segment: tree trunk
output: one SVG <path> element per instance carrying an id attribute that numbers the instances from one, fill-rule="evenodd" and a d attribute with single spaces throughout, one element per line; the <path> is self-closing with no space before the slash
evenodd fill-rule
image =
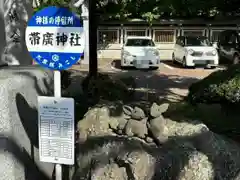
<path id="1" fill-rule="evenodd" d="M 97 27 L 96 10 L 96 0 L 89 0 L 89 75 L 92 76 L 97 76 L 98 69 L 97 52 Z"/>

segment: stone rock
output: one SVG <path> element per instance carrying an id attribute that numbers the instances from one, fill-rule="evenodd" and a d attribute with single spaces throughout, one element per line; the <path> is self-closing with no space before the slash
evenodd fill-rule
<path id="1" fill-rule="evenodd" d="M 149 153 L 145 152 L 138 151 L 134 151 L 124 155 L 123 158 L 123 160 L 127 165 L 128 163 L 131 170 L 131 173 L 133 177 L 132 179 L 136 179 L 141 180 L 150 179 L 154 174 L 154 169 L 152 169 L 152 164 L 155 160 Z M 151 163 L 146 163 L 149 162 Z"/>
<path id="2" fill-rule="evenodd" d="M 5 64 L 10 65 L 32 65 L 33 59 L 28 52 L 25 41 L 25 30 L 30 16 L 31 18 L 33 14 L 33 10 L 32 6 L 33 2 L 32 0 L 24 0 L 20 1 L 16 0 L 0 0 L 0 27 L 2 27 L 0 31 L 0 66 Z"/>
<path id="3" fill-rule="evenodd" d="M 207 156 L 209 161 L 210 161 L 214 169 L 214 173 L 215 179 L 230 179 L 239 180 L 237 177 L 240 167 L 240 163 L 239 159 L 240 157 L 239 144 L 238 144 L 231 140 L 227 138 L 209 131 L 206 131 L 200 134 L 197 134 L 189 139 L 190 141 L 196 149 Z"/>
<path id="4" fill-rule="evenodd" d="M 91 109 L 84 115 L 84 117 L 78 124 L 78 131 L 80 135 L 81 133 L 81 137 L 85 137 L 85 136 L 89 137 L 93 136 L 95 137 L 97 136 L 112 135 L 112 131 L 111 133 L 109 126 L 110 126 L 110 123 L 112 127 L 116 126 L 117 122 L 109 117 L 109 109 L 106 107 L 95 107 Z M 83 135 L 85 133 L 88 135 Z"/>
<path id="5" fill-rule="evenodd" d="M 132 112 L 132 116 L 131 114 L 132 119 L 139 120 L 141 120 L 145 118 L 146 117 L 144 112 L 141 108 L 137 107 L 134 107 L 133 111 Z"/>
<path id="6" fill-rule="evenodd" d="M 80 142 L 81 143 L 86 141 L 87 139 L 88 132 L 85 130 L 81 130 L 83 131 L 78 132 L 78 142 Z"/>
<path id="7" fill-rule="evenodd" d="M 92 137 L 100 136 L 111 135 L 115 134 L 111 131 L 118 132 L 118 130 L 124 131 L 122 130 L 124 130 L 128 120 L 125 119 L 123 114 L 119 116 L 113 118 L 110 114 L 110 110 L 111 106 L 110 105 L 106 105 L 106 107 L 96 106 L 88 110 L 89 111 L 85 114 L 83 119 L 79 121 L 78 126 L 79 137 L 79 141 L 81 142 L 85 141 L 88 137 Z"/>
<path id="8" fill-rule="evenodd" d="M 240 163 L 239 159 L 240 157 L 239 146 L 240 145 L 227 138 L 221 136 L 209 131 L 201 133 L 197 133 L 194 135 L 187 137 L 189 138 L 183 137 L 179 137 L 174 141 L 179 143 L 177 144 L 186 144 L 186 142 L 193 147 L 188 149 L 184 147 L 179 145 L 179 149 L 177 147 L 173 153 L 177 156 L 182 156 L 182 159 L 187 159 L 187 163 L 184 163 L 179 174 L 179 178 L 182 180 L 185 179 L 189 180 L 194 179 L 221 179 L 225 180 L 229 179 L 238 180 L 238 174 L 240 167 Z M 186 152 L 183 154 L 184 150 Z"/>
<path id="9" fill-rule="evenodd" d="M 152 134 L 155 139 L 156 140 L 160 143 L 163 143 L 167 141 L 168 140 L 168 136 L 167 132 L 168 130 L 166 126 L 165 127 L 166 121 L 163 116 L 160 116 L 156 118 L 150 120 L 149 125 L 148 127 Z"/>
<path id="10" fill-rule="evenodd" d="M 228 139 L 209 131 L 205 125 L 198 121 L 184 122 L 176 122 L 169 119 L 165 119 L 161 116 L 151 120 L 147 123 L 149 129 L 145 131 L 146 133 L 139 138 L 135 131 L 142 128 L 142 122 L 146 125 L 147 118 L 141 121 L 132 119 L 124 121 L 127 122 L 126 129 L 132 137 L 126 136 L 120 136 L 108 134 L 100 136 L 93 135 L 80 145 L 79 152 L 77 155 L 78 169 L 74 175 L 73 180 L 86 179 L 90 176 L 95 178 L 98 177 L 102 179 L 119 179 L 119 177 L 135 180 L 157 180 L 161 179 L 192 180 L 198 179 L 209 180 L 215 179 L 228 180 L 239 180 L 240 158 L 240 145 Z M 144 142 L 152 140 L 147 134 L 148 130 L 156 133 L 155 140 L 160 138 L 161 146 L 156 147 L 154 144 Z M 162 136 L 168 138 L 162 140 Z"/>
<path id="11" fill-rule="evenodd" d="M 26 180 L 30 179 L 39 180 L 46 180 L 51 178 L 53 173 L 54 165 L 50 163 L 39 162 L 38 126 L 37 101 L 38 96 L 53 96 L 53 73 L 50 71 L 39 67 L 31 66 L 26 67 L 12 66 L 13 67 L 2 68 L 0 71 L 0 115 L 0 180 Z"/>
<path id="12" fill-rule="evenodd" d="M 121 135 L 123 134 L 123 130 L 119 129 L 118 128 L 117 132 L 120 136 Z"/>
<path id="13" fill-rule="evenodd" d="M 133 108 L 129 106 L 125 105 L 123 107 L 123 113 L 129 116 L 131 116 L 133 111 Z"/>
<path id="14" fill-rule="evenodd" d="M 119 120 L 116 118 L 110 118 L 109 121 L 109 127 L 114 130 L 117 130 L 119 125 Z"/>
<path id="15" fill-rule="evenodd" d="M 121 178 L 120 180 L 124 179 L 127 174 L 127 179 L 151 180 L 153 178 L 156 160 L 151 152 L 146 145 L 136 140 L 131 140 L 127 138 L 123 137 L 99 137 L 95 138 L 92 138 L 87 141 L 81 145 L 80 152 L 77 158 L 79 167 L 75 174 L 73 178 L 75 180 L 84 179 L 88 179 L 89 175 L 94 179 L 98 178 L 108 180 L 108 178 L 114 180 Z"/>
<path id="16" fill-rule="evenodd" d="M 128 121 L 129 120 L 127 120 L 123 118 L 118 118 L 118 129 L 123 130 L 124 130 Z"/>
<path id="17" fill-rule="evenodd" d="M 206 132 L 210 131 L 209 130 L 206 125 L 205 125 L 199 121 L 183 122 L 185 121 L 181 122 L 174 121 L 170 119 L 165 119 L 165 127 L 168 129 L 167 134 L 169 136 L 175 137 L 175 136 L 179 137 L 184 136 L 191 136 L 195 134 L 200 134 Z"/>
<path id="18" fill-rule="evenodd" d="M 93 180 L 128 180 L 128 175 L 127 177 L 126 169 L 124 167 L 120 167 L 115 163 L 110 163 L 112 164 L 107 164 L 107 165 L 103 167 L 99 167 L 96 171 L 93 172 L 93 176 L 90 178 Z"/>
<path id="19" fill-rule="evenodd" d="M 140 138 L 146 138 L 144 137 L 148 134 L 148 130 L 146 124 L 147 119 L 145 117 L 145 120 L 140 121 L 132 119 L 128 120 L 125 130 L 126 135 L 130 136 L 134 136 L 135 135 Z"/>
<path id="20" fill-rule="evenodd" d="M 130 115 L 127 115 L 123 113 L 123 118 L 128 120 L 132 118 L 131 117 Z"/>
<path id="21" fill-rule="evenodd" d="M 214 169 L 213 165 L 207 155 L 201 152 L 201 150 L 197 150 L 189 141 L 182 139 L 177 139 L 174 141 L 170 141 L 166 144 L 163 145 L 163 148 L 161 148 L 164 152 L 164 158 L 162 158 L 159 162 L 159 166 L 162 166 L 161 167 L 157 173 L 157 176 L 162 178 L 163 179 L 173 179 L 182 180 L 203 179 L 210 180 L 215 179 L 214 176 Z"/>
<path id="22" fill-rule="evenodd" d="M 153 142 L 153 139 L 150 137 L 146 137 L 146 142 L 151 143 Z"/>
<path id="23" fill-rule="evenodd" d="M 153 103 L 150 109 L 150 115 L 155 118 L 158 117 L 168 109 L 169 105 L 170 104 L 166 103 L 159 105 L 157 103 Z"/>
<path id="24" fill-rule="evenodd" d="M 85 174 L 90 174 L 93 179 L 98 176 L 101 178 L 106 177 L 110 179 L 119 179 L 118 174 L 122 174 L 124 178 L 126 174 L 128 179 L 152 180 L 155 179 L 172 179 L 183 180 L 202 179 L 206 180 L 217 179 L 229 179 L 238 180 L 238 171 L 240 167 L 240 158 L 239 154 L 240 147 L 232 142 L 227 141 L 213 134 L 212 138 L 207 137 L 211 134 L 206 133 L 206 137 L 193 136 L 193 137 L 189 139 L 182 138 L 169 141 L 160 148 L 154 148 L 143 144 L 136 140 L 131 140 L 128 138 L 113 137 L 115 138 L 105 137 L 99 137 L 95 139 L 90 139 L 81 145 L 82 149 L 80 154 L 78 157 L 79 169 L 75 175 L 79 177 L 75 179 L 87 179 Z M 210 139 L 209 143 L 214 143 L 207 150 L 208 143 L 203 146 L 205 138 L 209 138 Z M 92 161 L 96 162 L 96 165 L 91 165 Z M 219 140 L 226 144 L 220 145 Z M 220 147 L 216 149 L 216 143 Z M 111 176 L 109 172 L 114 172 Z M 120 171 L 119 167 L 123 167 Z M 197 138 L 200 141 L 196 141 Z M 198 142 L 202 141 L 201 144 Z"/>
<path id="25" fill-rule="evenodd" d="M 184 180 L 203 179 L 209 180 L 213 179 L 214 175 L 214 168 L 212 164 L 209 160 L 207 156 L 203 153 L 199 152 L 195 150 L 188 156 L 188 161 L 181 170 L 180 170 L 178 179 L 180 180 Z"/>

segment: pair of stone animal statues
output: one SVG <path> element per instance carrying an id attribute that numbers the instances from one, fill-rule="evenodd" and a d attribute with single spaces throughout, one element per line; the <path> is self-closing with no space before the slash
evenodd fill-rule
<path id="1" fill-rule="evenodd" d="M 144 110 L 136 106 L 133 108 L 130 106 L 125 106 L 123 107 L 123 111 L 127 118 L 132 120 L 128 120 L 127 125 L 126 123 L 125 131 L 127 135 L 133 136 L 135 135 L 141 138 L 144 138 L 148 133 L 148 131 L 150 131 L 155 141 L 156 141 L 160 144 L 165 142 L 168 139 L 166 135 L 167 128 L 166 127 L 166 120 L 163 116 L 162 113 L 166 112 L 169 106 L 170 105 L 166 103 L 159 105 L 157 103 L 153 103 L 150 109 L 149 115 L 145 115 L 148 114 L 144 112 Z M 135 126 L 135 128 L 132 127 Z"/>

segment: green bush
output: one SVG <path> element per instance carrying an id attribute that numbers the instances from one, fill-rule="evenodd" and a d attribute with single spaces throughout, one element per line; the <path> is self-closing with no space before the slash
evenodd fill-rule
<path id="1" fill-rule="evenodd" d="M 88 76 L 83 80 L 82 85 L 83 90 L 85 98 L 94 103 L 98 102 L 100 99 L 112 101 L 120 100 L 125 101 L 130 100 L 133 95 L 133 91 L 128 89 L 130 84 L 131 84 L 131 87 L 134 87 L 135 82 L 133 78 L 129 77 L 127 83 L 124 83 L 124 81 L 119 79 L 114 79 L 107 75 L 99 73 L 97 77 L 94 77 Z"/>
<path id="2" fill-rule="evenodd" d="M 189 87 L 189 93 L 187 97 L 187 99 L 190 103 L 194 104 L 199 103 L 203 103 L 210 104 L 219 103 L 222 105 L 236 105 L 240 103 L 240 65 L 238 64 L 239 65 L 234 65 L 225 70 L 217 71 L 211 74 L 207 77 L 193 84 Z"/>

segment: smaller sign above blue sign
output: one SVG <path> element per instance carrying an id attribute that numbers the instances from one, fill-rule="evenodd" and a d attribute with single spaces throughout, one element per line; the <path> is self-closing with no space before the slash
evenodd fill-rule
<path id="1" fill-rule="evenodd" d="M 81 27 L 81 23 L 79 18 L 74 14 L 66 8 L 61 8 L 54 6 L 50 6 L 48 7 L 43 9 L 39 11 L 32 17 L 28 23 L 28 26 L 32 26 L 51 27 L 55 27 L 53 26 L 60 27 Z"/>
<path id="2" fill-rule="evenodd" d="M 62 70 L 70 68 L 70 67 L 78 62 L 83 54 L 85 41 L 84 36 L 83 28 L 79 18 L 71 12 L 66 8 L 61 8 L 52 6 L 43 9 L 35 14 L 30 20 L 26 29 L 26 34 L 25 39 L 27 47 L 31 55 L 36 62 L 43 67 L 48 68 L 54 70 Z"/>

